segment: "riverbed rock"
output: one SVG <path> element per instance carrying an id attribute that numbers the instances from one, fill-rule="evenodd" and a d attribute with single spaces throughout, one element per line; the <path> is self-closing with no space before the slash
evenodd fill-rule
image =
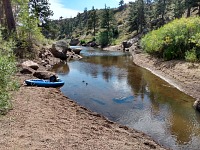
<path id="1" fill-rule="evenodd" d="M 20 65 L 23 67 L 28 68 L 28 67 L 33 69 L 36 70 L 39 68 L 39 65 L 36 63 L 30 60 L 28 60 L 24 62 Z"/>
<path id="2" fill-rule="evenodd" d="M 75 38 L 73 40 L 72 38 L 69 44 L 71 46 L 76 46 L 80 43 L 79 39 Z"/>
<path id="3" fill-rule="evenodd" d="M 39 58 L 44 59 L 49 58 L 47 57 L 52 57 L 53 55 L 49 50 L 49 49 L 42 48 L 42 49 L 39 53 Z"/>
<path id="4" fill-rule="evenodd" d="M 82 56 L 79 55 L 74 53 L 75 52 L 69 52 L 71 53 L 68 52 L 67 56 L 68 58 L 67 59 L 68 61 L 73 60 L 77 60 L 82 59 Z"/>
<path id="5" fill-rule="evenodd" d="M 67 58 L 66 54 L 69 49 L 70 49 L 69 46 L 68 42 L 65 40 L 60 40 L 56 42 L 57 43 L 52 44 L 52 48 L 49 49 L 51 53 L 52 53 L 54 57 L 59 58 L 62 60 L 66 60 Z"/>
<path id="6" fill-rule="evenodd" d="M 80 48 L 73 48 L 72 51 L 76 54 L 80 55 L 80 53 L 82 49 Z"/>
<path id="7" fill-rule="evenodd" d="M 127 49 L 125 48 L 130 48 L 132 45 L 133 44 L 128 41 L 124 41 L 122 42 L 123 50 Z"/>
<path id="8" fill-rule="evenodd" d="M 38 78 L 41 79 L 48 79 L 51 77 L 49 76 L 56 75 L 54 72 L 46 71 L 37 71 L 33 73 L 33 76 Z"/>
<path id="9" fill-rule="evenodd" d="M 94 41 L 89 41 L 86 45 L 86 46 L 93 47 L 97 47 L 99 45 Z"/>
<path id="10" fill-rule="evenodd" d="M 63 49 L 68 50 L 69 49 L 69 45 L 68 41 L 64 40 L 58 40 L 60 41 L 56 41 L 55 45 L 58 47 L 62 47 Z"/>
<path id="11" fill-rule="evenodd" d="M 196 110 L 200 112 L 200 99 L 198 99 L 194 102 L 193 106 Z"/>
<path id="12" fill-rule="evenodd" d="M 51 53 L 55 56 L 53 57 L 59 58 L 63 60 L 66 60 L 67 58 L 67 54 L 66 56 L 67 50 L 67 48 L 66 47 L 62 47 L 55 44 L 54 45 L 53 43 L 52 48 L 50 48 Z"/>
<path id="13" fill-rule="evenodd" d="M 35 70 L 29 67 L 24 66 L 20 69 L 20 73 L 25 74 L 32 74 L 36 71 Z"/>

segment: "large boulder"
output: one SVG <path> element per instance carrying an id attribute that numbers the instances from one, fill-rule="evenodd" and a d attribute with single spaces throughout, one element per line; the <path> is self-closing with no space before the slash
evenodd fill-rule
<path id="1" fill-rule="evenodd" d="M 123 50 L 127 49 L 125 48 L 130 48 L 132 45 L 132 43 L 128 41 L 123 41 L 122 44 Z"/>
<path id="2" fill-rule="evenodd" d="M 62 47 L 64 50 L 68 50 L 69 48 L 69 43 L 65 40 L 60 40 L 58 41 L 54 44 L 58 47 Z"/>
<path id="3" fill-rule="evenodd" d="M 25 74 L 33 74 L 34 71 L 35 73 L 35 70 L 29 67 L 22 66 L 21 70 L 20 68 L 20 73 Z"/>
<path id="4" fill-rule="evenodd" d="M 71 39 L 70 43 L 68 44 L 71 46 L 76 46 L 80 43 L 79 39 L 75 38 L 76 39 Z"/>
<path id="5" fill-rule="evenodd" d="M 33 76 L 38 78 L 41 79 L 48 79 L 53 75 L 57 75 L 55 73 L 48 71 L 38 71 L 34 72 Z"/>
<path id="6" fill-rule="evenodd" d="M 85 45 L 92 47 L 97 47 L 99 45 L 94 41 L 90 41 Z"/>
<path id="7" fill-rule="evenodd" d="M 59 58 L 63 60 L 66 60 L 67 58 L 66 54 L 69 49 L 70 49 L 69 46 L 68 42 L 65 40 L 60 40 L 56 42 L 57 43 L 52 44 L 52 49 L 51 47 L 50 52 L 55 56 L 53 57 Z"/>
<path id="8" fill-rule="evenodd" d="M 76 54 L 80 55 L 80 53 L 82 49 L 80 48 L 73 48 L 72 51 Z"/>
<path id="9" fill-rule="evenodd" d="M 39 65 L 36 63 L 30 60 L 26 61 L 21 64 L 22 67 L 27 68 L 28 68 L 28 67 L 33 69 L 36 70 L 39 68 Z"/>

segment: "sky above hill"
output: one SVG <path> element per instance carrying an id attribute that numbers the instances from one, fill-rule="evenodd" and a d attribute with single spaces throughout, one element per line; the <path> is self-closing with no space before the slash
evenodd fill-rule
<path id="1" fill-rule="evenodd" d="M 91 10 L 93 6 L 97 9 L 105 8 L 105 3 L 106 5 L 106 6 L 111 8 L 115 8 L 119 7 L 119 1 L 121 0 L 49 0 L 50 5 L 50 9 L 54 12 L 54 16 L 50 18 L 53 19 L 58 19 L 62 16 L 64 18 L 69 18 L 74 17 L 76 16 L 78 12 L 83 12 L 86 7 L 88 9 L 86 10 Z M 127 3 L 135 0 L 124 0 L 125 3 Z"/>

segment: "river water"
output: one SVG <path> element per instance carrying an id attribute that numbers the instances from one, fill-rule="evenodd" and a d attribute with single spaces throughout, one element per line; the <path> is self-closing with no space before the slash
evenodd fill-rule
<path id="1" fill-rule="evenodd" d="M 53 69 L 66 84 L 60 89 L 64 94 L 86 108 L 103 115 L 109 119 L 118 123 L 143 132 L 150 136 L 160 144 L 168 148 L 176 150 L 200 150 L 200 113 L 196 112 L 192 107 L 194 100 L 193 98 L 181 92 L 147 70 L 137 66 L 132 61 L 132 56 L 128 53 L 104 51 L 96 49 L 83 48 L 81 52 L 83 59 L 76 61 L 71 61 L 67 63 L 59 64 L 55 65 Z"/>

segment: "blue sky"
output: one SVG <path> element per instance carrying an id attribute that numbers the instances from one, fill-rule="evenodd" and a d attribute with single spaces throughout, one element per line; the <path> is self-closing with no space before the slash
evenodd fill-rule
<path id="1" fill-rule="evenodd" d="M 65 18 L 75 17 L 76 16 L 78 12 L 83 12 L 86 7 L 88 9 L 86 10 L 91 10 L 93 5 L 96 9 L 104 8 L 105 6 L 105 5 L 111 8 L 114 8 L 119 6 L 119 1 L 121 0 L 49 0 L 50 5 L 50 9 L 54 12 L 54 16 L 50 18 L 55 19 L 59 19 L 61 16 Z M 135 0 L 124 0 L 125 3 L 127 3 Z"/>

